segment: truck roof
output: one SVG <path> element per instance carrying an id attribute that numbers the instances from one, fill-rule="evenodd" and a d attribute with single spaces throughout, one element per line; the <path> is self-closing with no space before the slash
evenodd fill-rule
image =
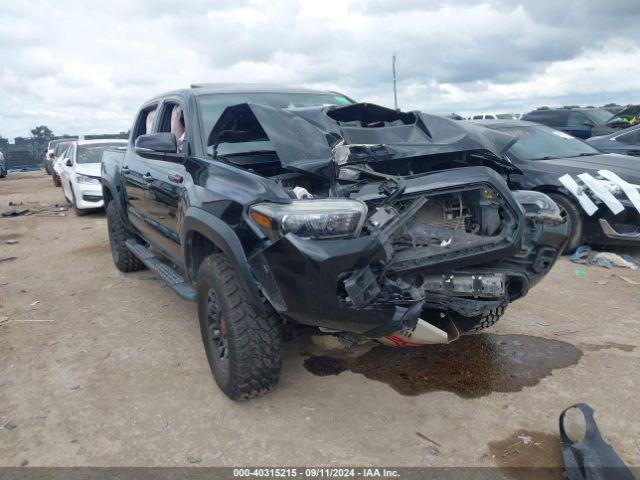
<path id="1" fill-rule="evenodd" d="M 196 83 L 190 85 L 190 89 L 179 89 L 163 93 L 154 97 L 163 97 L 168 95 L 175 94 L 183 96 L 188 93 L 195 95 L 239 93 L 337 93 L 329 90 L 318 90 L 301 87 L 277 84 L 243 83 Z"/>

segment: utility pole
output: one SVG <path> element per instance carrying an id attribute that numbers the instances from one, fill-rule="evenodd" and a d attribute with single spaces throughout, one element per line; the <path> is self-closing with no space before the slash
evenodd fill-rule
<path id="1" fill-rule="evenodd" d="M 397 89 L 396 68 L 396 56 L 395 51 L 392 55 L 392 63 L 393 81 L 394 101 L 394 105 L 397 112 L 399 110 L 398 106 L 397 95 Z"/>

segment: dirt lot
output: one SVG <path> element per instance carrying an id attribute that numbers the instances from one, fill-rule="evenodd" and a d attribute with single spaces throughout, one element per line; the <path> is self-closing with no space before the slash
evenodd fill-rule
<path id="1" fill-rule="evenodd" d="M 200 338 L 195 305 L 181 301 L 148 271 L 122 275 L 112 265 L 103 212 L 78 218 L 71 210 L 64 216 L 28 216 L 0 219 L 0 258 L 18 257 L 0 264 L 0 465 L 90 466 L 179 466 L 200 461 L 199 465 L 434 465 L 438 466 L 551 465 L 560 463 L 557 422 L 561 409 L 580 401 L 593 405 L 603 435 L 629 465 L 640 465 L 640 348 L 640 286 L 625 282 L 619 275 L 640 283 L 640 272 L 576 266 L 563 258 L 547 278 L 524 299 L 512 305 L 504 319 L 484 336 L 469 336 L 452 345 L 410 350 L 376 349 L 357 359 L 309 358 L 309 339 L 302 335 L 285 344 L 282 379 L 273 393 L 245 403 L 233 403 L 219 392 L 209 372 Z M 9 210 L 9 202 L 31 202 L 28 207 L 64 202 L 62 194 L 42 172 L 12 174 L 0 183 L 0 210 Z M 534 443 L 524 446 L 527 435 Z"/>

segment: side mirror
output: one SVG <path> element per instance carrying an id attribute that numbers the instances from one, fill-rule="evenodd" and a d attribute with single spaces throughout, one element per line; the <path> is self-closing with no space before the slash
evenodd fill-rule
<path id="1" fill-rule="evenodd" d="M 584 125 L 590 128 L 592 128 L 596 126 L 593 123 L 589 122 L 584 122 Z"/>
<path id="2" fill-rule="evenodd" d="M 135 140 L 135 150 L 137 154 L 144 158 L 157 159 L 179 162 L 183 160 L 184 156 L 177 153 L 177 140 L 174 134 L 166 132 L 141 135 Z"/>
<path id="3" fill-rule="evenodd" d="M 65 162 L 65 165 L 69 167 L 72 167 L 73 165 L 72 160 L 68 158 L 67 158 Z"/>

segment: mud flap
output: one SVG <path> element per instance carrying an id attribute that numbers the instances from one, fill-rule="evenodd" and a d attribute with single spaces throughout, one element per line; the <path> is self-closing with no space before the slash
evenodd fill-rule
<path id="1" fill-rule="evenodd" d="M 634 476 L 609 444 L 605 442 L 601 436 L 593 415 L 594 411 L 589 405 L 581 403 L 572 406 L 564 410 L 559 417 L 559 426 L 563 458 L 566 477 L 570 480 L 636 480 Z M 582 440 L 574 443 L 565 432 L 564 423 L 565 413 L 572 408 L 580 410 L 584 417 L 586 424 L 586 434 Z"/>

